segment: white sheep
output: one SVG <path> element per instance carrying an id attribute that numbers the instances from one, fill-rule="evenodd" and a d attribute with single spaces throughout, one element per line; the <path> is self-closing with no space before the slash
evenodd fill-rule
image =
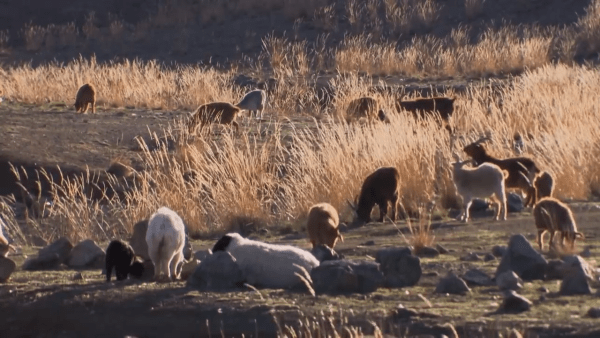
<path id="1" fill-rule="evenodd" d="M 244 238 L 240 235 L 236 233 L 228 233 L 218 240 L 212 250 L 213 252 L 220 251 L 228 251 L 236 260 L 236 262 L 244 274 L 246 282 L 256 287 L 275 288 L 291 288 L 300 282 L 300 278 L 295 273 L 303 274 L 298 266 L 303 267 L 309 274 L 312 269 L 320 264 L 318 260 L 309 252 L 294 246 L 286 245 L 271 244 Z"/>
<path id="2" fill-rule="evenodd" d="M 154 265 L 155 272 L 153 277 L 157 280 L 160 280 L 164 274 L 169 279 L 179 279 L 182 264 L 184 260 L 183 250 L 185 242 L 185 226 L 182 220 L 176 212 L 166 207 L 161 207 L 149 218 L 146 240 L 148 247 L 148 253 Z"/>
<path id="3" fill-rule="evenodd" d="M 497 211 L 496 220 L 499 220 L 501 212 L 503 212 L 503 220 L 506 220 L 507 210 L 506 201 L 505 184 L 504 182 L 506 173 L 499 166 L 489 163 L 484 163 L 475 168 L 463 168 L 464 165 L 472 160 L 460 162 L 457 157 L 457 162 L 452 163 L 453 167 L 453 179 L 457 192 L 462 196 L 465 209 L 461 212 L 460 219 L 468 223 L 469 217 L 469 209 L 474 198 L 485 198 L 490 197 L 497 202 Z"/>
<path id="4" fill-rule="evenodd" d="M 254 112 L 257 117 L 260 113 L 260 119 L 262 119 L 262 113 L 266 103 L 266 91 L 258 89 L 249 92 L 244 96 L 240 102 L 235 105 L 242 110 L 249 110 L 251 117 Z"/>

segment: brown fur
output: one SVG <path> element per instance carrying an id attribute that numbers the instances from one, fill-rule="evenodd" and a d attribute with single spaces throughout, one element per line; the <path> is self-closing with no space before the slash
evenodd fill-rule
<path id="1" fill-rule="evenodd" d="M 541 251 L 543 248 L 542 237 L 547 230 L 550 234 L 549 246 L 553 244 L 554 235 L 557 230 L 561 233 L 561 244 L 564 245 L 565 239 L 570 246 L 574 248 L 575 240 L 578 236 L 583 238 L 583 234 L 578 232 L 575 220 L 571 210 L 567 205 L 552 197 L 544 197 L 533 207 L 533 213 L 536 227 L 538 231 L 537 242 Z"/>
<path id="2" fill-rule="evenodd" d="M 365 223 L 370 221 L 370 215 L 373 207 L 376 203 L 380 209 L 380 217 L 378 221 L 382 223 L 388 209 L 388 203 L 392 202 L 392 213 L 391 218 L 394 222 L 396 218 L 396 212 L 399 195 L 399 185 L 400 175 L 397 169 L 393 167 L 380 167 L 372 173 L 364 180 L 356 206 L 350 205 L 356 212 L 356 218 L 353 222 L 353 225 L 360 222 Z"/>
<path id="3" fill-rule="evenodd" d="M 92 113 L 96 113 L 96 91 L 93 85 L 88 83 L 80 87 L 76 95 L 76 99 L 75 104 L 76 112 L 86 113 L 88 109 L 89 105 L 91 105 Z"/>
<path id="4" fill-rule="evenodd" d="M 320 203 L 312 206 L 309 211 L 308 215 L 307 226 L 308 235 L 313 248 L 320 244 L 324 244 L 333 249 L 338 239 L 340 239 L 343 243 L 343 237 L 339 232 L 339 218 L 337 210 L 331 205 L 327 203 Z"/>
<path id="5" fill-rule="evenodd" d="M 346 119 L 349 123 L 354 120 L 357 120 L 362 118 L 366 118 L 370 123 L 378 120 L 383 121 L 385 120 L 385 112 L 381 109 L 379 104 L 377 100 L 372 97 L 361 97 L 350 102 L 347 109 L 346 114 Z"/>
<path id="6" fill-rule="evenodd" d="M 132 176 L 133 174 L 133 170 L 130 166 L 123 163 L 123 161 L 115 160 L 113 161 L 112 161 L 109 167 L 106 171 L 107 173 L 115 176 L 121 178 L 128 178 Z"/>
<path id="7" fill-rule="evenodd" d="M 545 197 L 552 197 L 554 188 L 554 180 L 550 173 L 544 171 L 535 178 L 533 184 L 536 191 L 536 200 L 539 200 Z"/>
<path id="8" fill-rule="evenodd" d="M 188 125 L 189 131 L 190 134 L 194 134 L 199 125 L 201 131 L 206 124 L 216 123 L 223 124 L 229 124 L 235 127 L 237 133 L 239 129 L 239 124 L 234 120 L 241 109 L 227 102 L 214 102 L 202 105 L 196 110 Z"/>
<path id="9" fill-rule="evenodd" d="M 457 98 L 439 97 L 433 97 L 431 98 L 421 98 L 413 100 L 400 100 L 396 102 L 396 108 L 399 112 L 403 110 L 411 112 L 415 118 L 424 118 L 427 116 L 431 116 L 437 113 L 446 124 L 446 129 L 452 134 L 452 129 L 449 124 L 449 121 L 454 111 L 454 103 Z"/>

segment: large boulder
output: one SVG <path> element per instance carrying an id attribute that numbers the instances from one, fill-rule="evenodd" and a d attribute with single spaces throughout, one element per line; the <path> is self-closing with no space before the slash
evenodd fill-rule
<path id="1" fill-rule="evenodd" d="M 24 263 L 22 269 L 30 271 L 37 270 L 43 270 L 59 268 L 61 264 L 65 263 L 69 256 L 73 247 L 69 240 L 63 237 L 44 248 L 39 250 L 37 257 L 27 259 Z"/>
<path id="2" fill-rule="evenodd" d="M 318 294 L 370 293 L 374 291 L 383 284 L 384 277 L 377 263 L 368 261 L 332 260 L 324 262 L 311 270 L 310 275 L 313 282 L 313 289 Z"/>
<path id="3" fill-rule="evenodd" d="M 380 264 L 380 268 L 384 275 L 384 285 L 387 287 L 403 287 L 412 286 L 418 283 L 422 273 L 420 262 L 420 259 L 412 254 L 409 248 L 400 248 L 386 248 L 379 250 L 376 254 L 376 262 Z"/>
<path id="4" fill-rule="evenodd" d="M 339 254 L 333 249 L 328 246 L 323 244 L 320 244 L 312 248 L 311 252 L 317 259 L 320 262 L 331 260 L 337 260 L 345 258 L 343 257 L 345 256 Z"/>
<path id="5" fill-rule="evenodd" d="M 241 287 L 244 281 L 244 276 L 235 259 L 229 252 L 223 251 L 219 251 L 206 257 L 196 268 L 187 281 L 188 286 L 204 291 L 229 291 Z"/>
<path id="6" fill-rule="evenodd" d="M 471 292 L 470 288 L 467 285 L 465 281 L 452 272 L 449 272 L 446 277 L 442 278 L 438 283 L 435 290 L 435 293 L 450 294 L 456 294 L 463 295 Z"/>
<path id="7" fill-rule="evenodd" d="M 504 292 L 504 298 L 502 303 L 497 311 L 499 313 L 519 313 L 530 310 L 532 303 L 531 301 L 512 290 L 508 290 Z"/>
<path id="8" fill-rule="evenodd" d="M 508 212 L 521 212 L 524 208 L 524 204 L 523 200 L 521 196 L 515 193 L 512 192 L 507 194 L 507 206 Z"/>
<path id="9" fill-rule="evenodd" d="M 79 243 L 72 249 L 70 254 L 67 260 L 67 266 L 74 268 L 102 268 L 105 263 L 105 251 L 101 248 L 92 240 L 88 239 L 83 241 Z"/>
<path id="10" fill-rule="evenodd" d="M 0 283 L 6 282 L 10 277 L 13 272 L 15 271 L 16 267 L 16 263 L 12 260 L 8 258 L 2 257 L 0 257 Z"/>
<path id="11" fill-rule="evenodd" d="M 561 268 L 564 277 L 561 284 L 559 292 L 562 295 L 592 294 L 592 291 L 588 282 L 595 280 L 595 271 L 581 256 L 568 256 L 563 259 L 563 264 Z"/>
<path id="12" fill-rule="evenodd" d="M 467 271 L 462 277 L 462 278 L 468 285 L 473 286 L 488 286 L 493 284 L 490 276 L 481 270 L 474 268 Z"/>
<path id="13" fill-rule="evenodd" d="M 522 234 L 512 235 L 509 241 L 507 250 L 502 257 L 501 261 L 496 271 L 495 276 L 497 277 L 501 274 L 507 271 L 513 271 L 524 280 L 541 280 L 545 279 L 545 275 L 548 263 L 544 257 L 540 253 L 536 251 L 526 238 Z"/>
<path id="14" fill-rule="evenodd" d="M 517 290 L 522 288 L 522 280 L 517 274 L 512 271 L 505 271 L 496 277 L 496 283 L 498 287 L 502 290 Z"/>

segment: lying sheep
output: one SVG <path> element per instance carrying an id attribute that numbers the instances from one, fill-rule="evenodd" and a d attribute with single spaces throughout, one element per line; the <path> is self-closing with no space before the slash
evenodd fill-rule
<path id="1" fill-rule="evenodd" d="M 313 248 L 321 244 L 327 245 L 329 248 L 333 249 L 338 239 L 339 239 L 343 242 L 343 237 L 339 231 L 339 218 L 337 210 L 331 205 L 327 203 L 320 203 L 312 206 L 309 211 L 308 215 L 307 226 L 308 235 Z"/>
<path id="2" fill-rule="evenodd" d="M 227 102 L 213 102 L 207 104 L 201 105 L 196 111 L 188 123 L 188 132 L 191 134 L 196 134 L 197 129 L 199 125 L 201 132 L 204 126 L 212 123 L 227 124 L 232 125 L 238 133 L 239 126 L 235 119 L 241 109 Z"/>
<path id="3" fill-rule="evenodd" d="M 469 209 L 474 198 L 485 198 L 493 196 L 493 200 L 497 202 L 497 209 L 496 220 L 499 220 L 502 212 L 502 219 L 506 221 L 507 213 L 505 186 L 504 182 L 506 173 L 498 166 L 490 163 L 486 163 L 474 168 L 464 168 L 465 164 L 471 162 L 471 160 L 461 162 L 456 158 L 457 162 L 452 162 L 453 170 L 453 180 L 458 194 L 462 196 L 465 206 L 459 218 L 467 223 L 469 219 Z"/>
<path id="4" fill-rule="evenodd" d="M 396 218 L 396 209 L 399 196 L 399 183 L 400 175 L 397 169 L 393 167 L 382 167 L 377 169 L 364 180 L 360 193 L 357 199 L 357 204 L 355 205 L 347 201 L 351 208 L 355 213 L 354 221 L 350 224 L 353 226 L 370 222 L 370 216 L 373 206 L 377 204 L 380 210 L 380 217 L 378 221 L 382 223 L 388 209 L 388 203 L 391 202 L 392 206 L 392 213 L 391 218 L 394 222 Z"/>
<path id="5" fill-rule="evenodd" d="M 93 84 L 87 83 L 89 84 L 85 84 L 78 89 L 76 96 L 76 100 L 74 105 L 76 109 L 76 112 L 86 113 L 91 104 L 92 113 L 96 113 L 96 92 L 95 88 Z"/>
<path id="6" fill-rule="evenodd" d="M 366 121 L 373 122 L 377 120 L 385 121 L 386 117 L 385 112 L 381 109 L 377 100 L 371 97 L 361 97 L 350 102 L 346 112 L 346 119 L 348 123 L 354 120 L 358 120 L 362 118 L 368 119 Z"/>
<path id="7" fill-rule="evenodd" d="M 413 100 L 401 100 L 397 101 L 396 108 L 399 112 L 403 110 L 411 112 L 415 118 L 430 116 L 437 113 L 446 125 L 446 129 L 452 133 L 452 129 L 449 124 L 450 118 L 454 111 L 454 103 L 457 98 L 441 97 L 434 97 L 430 98 L 421 98 Z"/>
<path id="8" fill-rule="evenodd" d="M 166 207 L 161 207 L 150 217 L 146 234 L 146 240 L 148 247 L 148 254 L 154 265 L 155 273 L 154 278 L 159 281 L 164 274 L 165 279 L 178 279 L 180 275 L 181 269 L 184 259 L 183 251 L 185 243 L 185 227 L 183 221 L 176 212 Z"/>
<path id="9" fill-rule="evenodd" d="M 544 197 L 533 207 L 533 213 L 536 227 L 538 231 L 537 242 L 542 251 L 543 247 L 542 239 L 543 235 L 547 230 L 550 234 L 549 246 L 552 246 L 555 232 L 558 231 L 561 233 L 561 245 L 564 245 L 565 239 L 572 249 L 573 248 L 577 237 L 584 238 L 583 234 L 577 231 L 577 227 L 571 210 L 567 205 L 552 197 Z"/>
<path id="10" fill-rule="evenodd" d="M 105 264 L 106 270 L 106 281 L 110 283 L 113 267 L 115 270 L 117 282 L 126 279 L 128 275 L 137 278 L 141 278 L 144 271 L 144 267 L 142 263 L 136 260 L 134 251 L 130 245 L 120 240 L 112 240 L 109 244 L 106 250 Z"/>
<path id="11" fill-rule="evenodd" d="M 536 197 L 534 202 L 540 200 L 545 197 L 552 197 L 553 192 L 554 188 L 554 180 L 551 174 L 545 171 L 544 171 L 535 178 L 533 182 L 534 187 L 536 192 L 535 197 Z"/>
<path id="12" fill-rule="evenodd" d="M 481 143 L 489 138 L 483 137 L 463 148 L 464 152 L 474 160 L 476 165 L 479 165 L 486 162 L 498 165 L 503 170 L 508 172 L 505 183 L 505 188 L 519 188 L 527 194 L 524 206 L 532 206 L 535 201 L 535 189 L 532 184 L 534 177 L 540 172 L 533 160 L 525 157 L 502 159 L 498 159 L 489 155 Z"/>
<path id="13" fill-rule="evenodd" d="M 262 119 L 262 115 L 266 102 L 266 91 L 259 89 L 248 92 L 248 93 L 244 96 L 240 102 L 235 105 L 242 110 L 248 110 L 251 117 L 254 113 L 256 117 L 260 115 L 259 119 Z"/>
<path id="14" fill-rule="evenodd" d="M 236 262 L 244 274 L 246 282 L 256 287 L 275 288 L 291 288 L 298 284 L 300 280 L 296 273 L 302 274 L 297 266 L 303 267 L 309 273 L 315 267 L 319 265 L 319 261 L 309 252 L 293 246 L 287 245 L 270 244 L 245 238 L 236 233 L 228 233 L 218 240 L 212 249 L 213 252 L 222 251 L 228 251 L 236 260 Z"/>

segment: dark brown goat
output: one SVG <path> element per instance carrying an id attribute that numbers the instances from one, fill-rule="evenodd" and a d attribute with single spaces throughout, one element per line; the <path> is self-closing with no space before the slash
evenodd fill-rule
<path id="1" fill-rule="evenodd" d="M 367 223 L 371 220 L 370 216 L 373 206 L 377 204 L 380 210 L 380 217 L 378 221 L 382 223 L 388 209 L 388 203 L 392 202 L 392 213 L 391 218 L 394 222 L 396 218 L 396 208 L 399 196 L 399 184 L 400 176 L 398 170 L 393 167 L 379 167 L 364 180 L 356 206 L 349 201 L 348 202 L 350 206 L 356 213 L 355 218 L 351 225 Z"/>
<path id="2" fill-rule="evenodd" d="M 532 183 L 534 179 L 540 171 L 535 164 L 533 160 L 525 157 L 503 159 L 503 160 L 495 158 L 488 154 L 481 143 L 490 138 L 484 137 L 468 145 L 463 149 L 466 154 L 472 158 L 477 166 L 486 162 L 496 164 L 502 169 L 508 171 L 509 174 L 505 181 L 505 186 L 507 189 L 516 188 L 526 192 L 527 196 L 524 205 L 527 206 L 532 206 L 535 204 L 536 194 L 535 189 Z"/>
<path id="3" fill-rule="evenodd" d="M 415 118 L 424 117 L 433 115 L 437 112 L 442 120 L 446 123 L 446 129 L 452 133 L 452 129 L 449 124 L 449 121 L 454 111 L 454 103 L 457 98 L 439 97 L 435 97 L 431 98 L 421 98 L 413 100 L 401 100 L 396 102 L 396 108 L 399 112 L 403 110 L 411 112 Z"/>

